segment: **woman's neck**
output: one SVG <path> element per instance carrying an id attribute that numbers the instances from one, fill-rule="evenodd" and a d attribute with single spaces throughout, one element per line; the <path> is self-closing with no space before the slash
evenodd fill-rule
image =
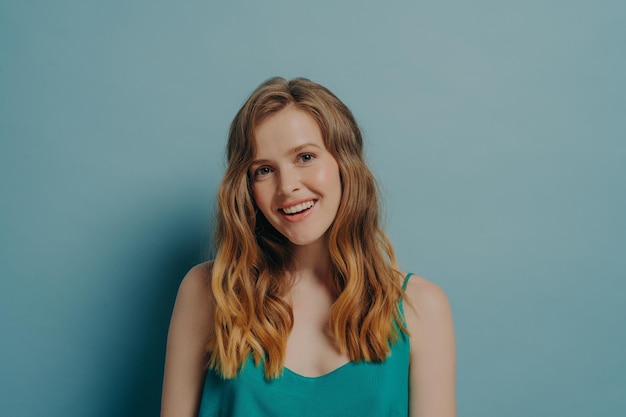
<path id="1" fill-rule="evenodd" d="M 327 284 L 332 270 L 330 256 L 327 244 L 325 240 L 321 239 L 317 242 L 306 246 L 296 246 L 294 249 L 294 260 L 292 272 L 294 277 L 294 285 L 298 286 L 299 283 L 312 282 Z"/>

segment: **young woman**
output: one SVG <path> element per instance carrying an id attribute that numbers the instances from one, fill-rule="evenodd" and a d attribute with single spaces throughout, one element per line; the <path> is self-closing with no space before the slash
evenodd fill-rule
<path id="1" fill-rule="evenodd" d="M 418 276 L 398 271 L 391 244 L 378 224 L 378 203 L 373 177 L 364 161 L 361 133 L 349 109 L 327 89 L 308 80 L 273 78 L 260 85 L 247 100 L 231 124 L 227 148 L 228 165 L 220 188 L 215 260 L 193 267 L 180 286 L 171 321 L 167 345 L 162 404 L 162 417 L 203 416 L 376 416 L 455 417 L 455 346 L 452 319 L 448 301 L 439 287 Z"/>

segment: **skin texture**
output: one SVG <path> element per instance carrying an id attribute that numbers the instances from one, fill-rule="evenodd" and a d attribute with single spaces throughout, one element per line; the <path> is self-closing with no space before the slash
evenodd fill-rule
<path id="1" fill-rule="evenodd" d="M 265 120 L 255 129 L 256 147 L 255 161 L 251 167 L 253 197 L 259 209 L 272 225 L 294 244 L 294 266 L 290 274 L 294 284 L 287 297 L 293 308 L 294 324 L 287 341 L 285 367 L 298 374 L 314 377 L 326 374 L 347 363 L 350 359 L 339 351 L 328 331 L 328 316 L 334 298 L 330 291 L 331 265 L 325 236 L 336 215 L 341 196 L 341 183 L 337 162 L 325 148 L 319 128 L 308 114 L 293 107 L 287 107 Z M 410 417 L 455 417 L 455 343 L 451 311 L 446 296 L 438 286 L 420 277 L 413 276 L 408 284 L 404 302 L 407 326 L 411 337 L 410 390 Z M 195 266 L 184 279 L 180 287 L 173 313 L 168 337 L 161 417 L 196 416 L 205 375 L 204 366 L 205 346 L 212 332 L 214 304 L 209 286 L 211 263 Z M 285 216 L 280 209 L 311 200 L 316 204 L 306 212 L 292 217 Z M 402 280 L 405 274 L 398 274 L 398 280 Z"/>

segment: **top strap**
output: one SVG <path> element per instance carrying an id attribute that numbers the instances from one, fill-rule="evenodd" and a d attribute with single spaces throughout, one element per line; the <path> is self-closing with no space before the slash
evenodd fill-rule
<path id="1" fill-rule="evenodd" d="M 406 289 L 406 287 L 411 276 L 415 274 L 411 273 L 408 273 L 405 278 L 402 286 L 402 290 L 405 291 Z"/>
<path id="2" fill-rule="evenodd" d="M 402 325 L 406 328 L 407 325 L 405 319 L 404 314 L 403 301 L 404 293 L 400 298 L 399 303 L 398 305 L 401 316 L 402 321 Z M 404 281 L 402 287 L 403 292 L 407 291 L 406 290 L 406 287 L 411 276 L 415 274 L 409 273 L 405 276 Z"/>

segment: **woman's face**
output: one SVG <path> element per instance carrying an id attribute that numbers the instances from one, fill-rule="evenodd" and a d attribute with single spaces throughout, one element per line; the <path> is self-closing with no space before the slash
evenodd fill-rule
<path id="1" fill-rule="evenodd" d="M 253 197 L 259 209 L 274 228 L 296 245 L 309 245 L 319 241 L 325 234 L 334 220 L 339 207 L 342 191 L 338 163 L 325 147 L 320 129 L 314 119 L 305 111 L 289 106 L 263 121 L 255 130 L 255 141 L 256 151 L 254 160 L 249 170 L 252 182 Z"/>

